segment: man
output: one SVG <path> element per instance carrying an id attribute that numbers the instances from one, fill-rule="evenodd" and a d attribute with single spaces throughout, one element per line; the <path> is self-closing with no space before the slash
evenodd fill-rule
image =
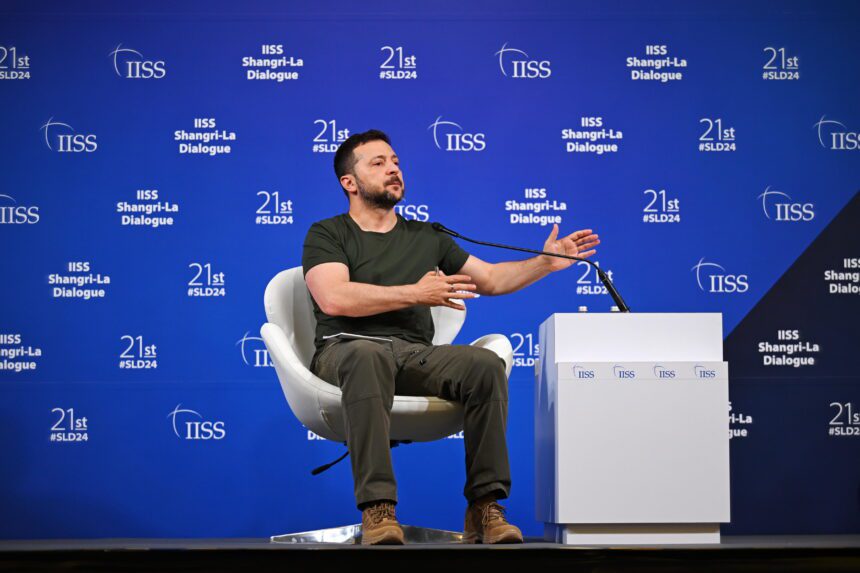
<path id="1" fill-rule="evenodd" d="M 319 378 L 340 387 L 357 504 L 362 513 L 362 544 L 403 543 L 403 534 L 394 512 L 397 496 L 389 446 L 390 413 L 394 395 L 433 395 L 463 403 L 467 478 L 463 493 L 468 501 L 463 535 L 466 542 L 501 543 L 523 542 L 519 528 L 507 522 L 498 500 L 508 497 L 511 482 L 505 437 L 508 393 L 504 362 L 491 350 L 463 345 L 432 345 L 434 330 L 429 307 L 439 305 L 462 310 L 456 300 L 513 292 L 573 263 L 569 260 L 541 255 L 527 260 L 489 264 L 464 251 L 449 236 L 433 230 L 429 223 L 406 220 L 392 209 L 405 195 L 404 177 L 388 137 L 378 130 L 351 135 L 339 148 L 334 159 L 335 172 L 349 201 L 349 212 L 312 224 L 305 239 L 302 264 L 317 320 L 316 349 L 310 368 Z M 543 250 L 588 258 L 600 240 L 589 230 L 578 231 L 557 241 L 558 225 L 554 225 Z"/>

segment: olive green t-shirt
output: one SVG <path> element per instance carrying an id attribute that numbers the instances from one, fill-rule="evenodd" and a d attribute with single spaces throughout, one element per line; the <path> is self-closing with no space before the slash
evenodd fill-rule
<path id="1" fill-rule="evenodd" d="M 328 262 L 341 262 L 349 268 L 349 281 L 385 286 L 414 284 L 436 266 L 447 275 L 457 274 L 469 256 L 449 235 L 434 230 L 429 223 L 405 219 L 398 213 L 396 226 L 388 233 L 363 231 L 347 212 L 315 223 L 310 228 L 304 241 L 302 263 L 304 275 L 315 265 Z M 396 336 L 411 342 L 431 344 L 435 332 L 429 306 L 419 305 L 363 317 L 330 316 L 322 312 L 317 302 L 313 300 L 314 313 L 317 321 L 315 344 L 318 351 L 323 347 L 325 336 L 347 333 L 369 336 Z"/>

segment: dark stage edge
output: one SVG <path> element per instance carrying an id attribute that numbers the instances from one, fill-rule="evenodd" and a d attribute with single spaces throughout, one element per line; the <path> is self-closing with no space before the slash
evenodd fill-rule
<path id="1" fill-rule="evenodd" d="M 267 539 L 245 538 L 221 539 L 93 539 L 71 540 L 0 540 L 0 571 L 237 571 L 295 571 L 294 567 L 313 573 L 341 568 L 406 566 L 411 571 L 486 570 L 490 567 L 502 570 L 522 570 L 525 566 L 570 571 L 813 571 L 860 572 L 860 535 L 836 535 L 831 536 L 724 536 L 720 545 L 674 545 L 625 547 L 599 546 L 563 546 L 532 539 L 521 545 L 489 546 L 449 544 L 416 544 L 401 546 L 373 547 L 332 544 L 312 544 L 292 545 L 270 543 Z"/>

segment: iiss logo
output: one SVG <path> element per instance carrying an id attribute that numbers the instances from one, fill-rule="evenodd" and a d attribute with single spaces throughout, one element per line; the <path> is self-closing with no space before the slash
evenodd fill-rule
<path id="1" fill-rule="evenodd" d="M 807 222 L 814 219 L 814 205 L 811 203 L 802 203 L 792 202 L 791 197 L 787 194 L 777 190 L 772 190 L 769 185 L 758 197 L 762 202 L 762 207 L 765 218 L 783 222 Z"/>
<path id="2" fill-rule="evenodd" d="M 16 200 L 11 195 L 0 194 L 0 224 L 37 224 L 40 219 L 39 206 L 32 206 L 18 205 Z M 11 202 L 11 205 L 3 203 Z"/>
<path id="3" fill-rule="evenodd" d="M 714 370 L 698 364 L 693 367 L 694 377 L 700 379 L 711 379 L 716 378 L 717 375 L 716 370 Z"/>
<path id="4" fill-rule="evenodd" d="M 586 379 L 590 380 L 595 378 L 595 370 L 587 369 L 580 365 L 574 364 L 572 367 L 572 371 L 574 378 L 581 379 Z"/>
<path id="5" fill-rule="evenodd" d="M 443 120 L 441 115 L 427 129 L 432 129 L 434 142 L 437 148 L 447 151 L 463 152 L 476 151 L 482 151 L 486 148 L 485 134 L 481 133 L 472 133 L 464 132 L 462 126 L 452 121 Z"/>
<path id="6" fill-rule="evenodd" d="M 495 52 L 499 59 L 499 66 L 502 74 L 506 77 L 530 79 L 545 79 L 551 77 L 551 62 L 546 60 L 541 61 L 529 59 L 529 55 L 525 51 L 514 48 L 510 48 L 506 42 L 499 51 Z M 510 63 L 510 76 L 507 70 L 505 63 L 506 61 Z"/>
<path id="7" fill-rule="evenodd" d="M 407 220 L 414 220 L 423 222 L 427 222 L 430 217 L 429 205 L 425 204 L 399 204 L 394 207 L 395 212 L 403 217 Z"/>
<path id="8" fill-rule="evenodd" d="M 179 439 L 190 440 L 222 440 L 226 435 L 226 430 L 223 421 L 213 421 L 203 420 L 203 416 L 199 412 L 189 409 L 181 409 L 181 402 L 166 417 L 171 418 L 173 430 L 175 434 Z"/>
<path id="9" fill-rule="evenodd" d="M 61 153 L 91 153 L 96 151 L 97 147 L 96 135 L 92 134 L 77 134 L 72 126 L 66 123 L 54 121 L 52 116 L 40 129 L 44 131 L 45 142 L 49 150 Z M 55 143 L 56 147 L 52 146 L 52 141 Z"/>
<path id="10" fill-rule="evenodd" d="M 625 367 L 621 365 L 613 365 L 613 372 L 614 376 L 618 379 L 635 379 L 636 375 L 635 371 Z"/>
<path id="11" fill-rule="evenodd" d="M 823 148 L 833 150 L 856 150 L 860 149 L 860 133 L 849 131 L 845 125 L 839 121 L 826 119 L 826 115 L 822 115 L 821 119 L 812 127 L 817 128 L 819 142 Z"/>
<path id="12" fill-rule="evenodd" d="M 273 365 L 269 356 L 268 351 L 262 338 L 249 336 L 249 332 L 246 332 L 244 336 L 235 343 L 240 346 L 241 354 L 243 360 L 246 365 L 256 367 L 272 367 Z M 252 341 L 257 347 L 253 349 L 249 348 Z M 248 357 L 251 353 L 253 360 L 249 362 Z"/>
<path id="13" fill-rule="evenodd" d="M 695 272 L 697 283 L 701 291 L 712 293 L 744 293 L 749 290 L 748 275 L 744 274 L 727 274 L 724 267 L 716 263 L 710 262 L 706 262 L 704 257 L 690 270 Z"/>
<path id="14" fill-rule="evenodd" d="M 116 48 L 109 54 L 113 59 L 113 64 L 116 74 L 120 77 L 131 79 L 160 79 L 166 77 L 166 71 L 165 62 L 161 60 L 155 61 L 145 59 L 143 55 L 138 51 L 130 48 L 123 48 L 122 44 L 118 44 Z"/>
<path id="15" fill-rule="evenodd" d="M 676 378 L 676 371 L 672 369 L 668 369 L 661 365 L 658 364 L 653 367 L 653 373 L 655 378 L 662 379 L 672 379 Z"/>

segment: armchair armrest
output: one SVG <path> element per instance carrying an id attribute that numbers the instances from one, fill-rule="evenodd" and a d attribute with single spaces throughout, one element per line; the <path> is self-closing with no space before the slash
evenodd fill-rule
<path id="1" fill-rule="evenodd" d="M 298 377 L 306 382 L 310 383 L 312 376 L 311 372 L 304 366 L 289 343 L 283 330 L 275 324 L 271 323 L 266 323 L 261 328 L 260 332 L 272 360 L 276 367 L 287 371 L 292 375 Z"/>

